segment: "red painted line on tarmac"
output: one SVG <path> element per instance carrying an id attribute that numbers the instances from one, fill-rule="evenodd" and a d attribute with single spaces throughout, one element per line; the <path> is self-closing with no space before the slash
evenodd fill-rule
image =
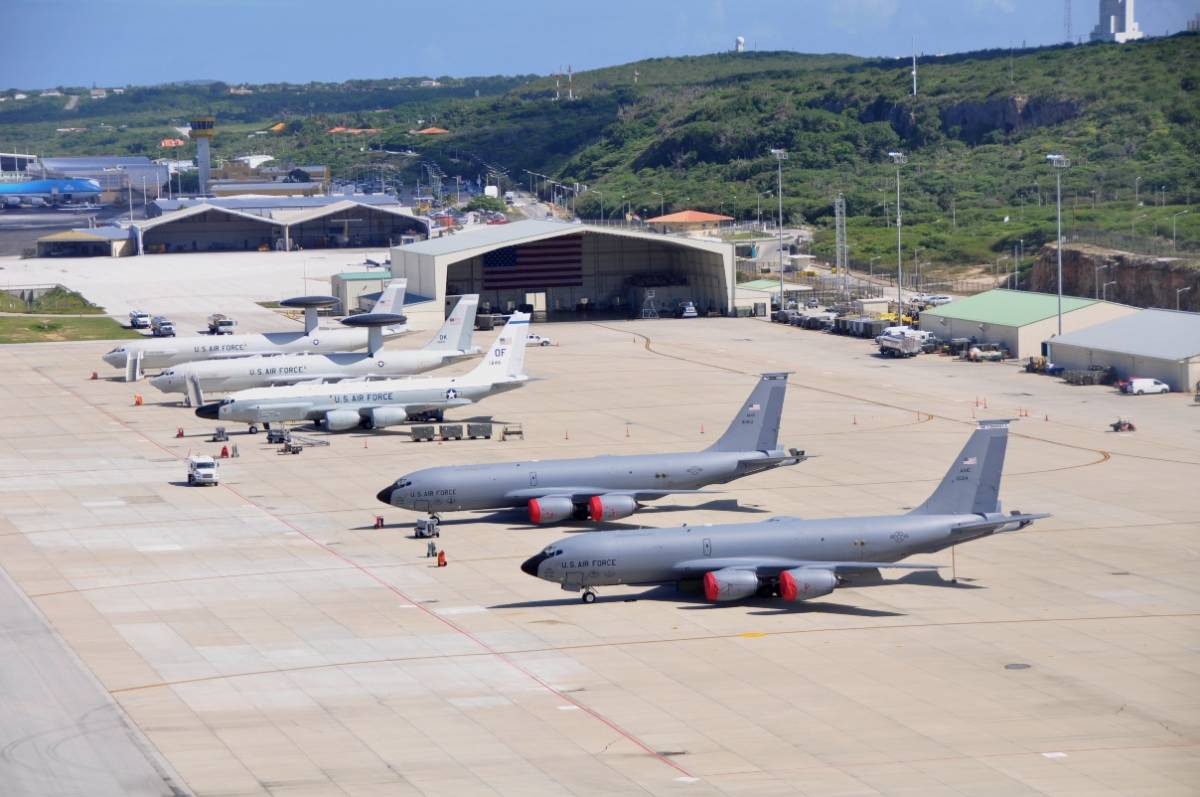
<path id="1" fill-rule="evenodd" d="M 316 546 L 351 566 L 422 612 L 470 640 L 486 652 L 502 661 L 559 699 L 572 705 L 606 726 L 660 762 L 679 772 L 683 777 L 695 778 L 689 771 L 652 748 L 642 740 L 613 721 L 553 686 L 505 653 L 497 650 L 468 630 L 445 617 L 434 612 L 362 565 L 318 540 L 285 518 L 255 503 L 223 481 L 220 486 L 250 505 L 299 534 Z M 131 432 L 141 437 L 176 459 L 183 459 L 178 453 L 162 445 L 142 431 L 133 427 L 121 418 L 87 398 L 73 388 L 54 379 L 40 369 L 34 368 L 47 379 Z"/>

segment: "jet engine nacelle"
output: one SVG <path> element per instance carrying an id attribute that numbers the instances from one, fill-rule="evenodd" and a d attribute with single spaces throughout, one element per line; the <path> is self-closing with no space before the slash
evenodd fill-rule
<path id="1" fill-rule="evenodd" d="M 786 601 L 801 601 L 830 594 L 837 585 L 837 578 L 832 571 L 820 569 L 798 568 L 781 572 L 779 578 L 779 595 Z"/>
<path id="2" fill-rule="evenodd" d="M 346 431 L 357 427 L 361 424 L 361 419 L 358 412 L 353 410 L 331 410 L 326 413 L 324 421 L 327 430 L 332 431 Z"/>
<path id="3" fill-rule="evenodd" d="M 574 515 L 574 505 L 571 499 L 566 497 L 551 497 L 529 499 L 528 506 L 530 519 L 533 524 L 551 523 L 570 518 Z"/>
<path id="4" fill-rule="evenodd" d="M 403 408 L 393 407 L 379 407 L 368 410 L 368 425 L 372 428 L 381 428 L 405 423 L 408 419 L 408 415 Z"/>
<path id="5" fill-rule="evenodd" d="M 749 570 L 731 569 L 723 569 L 706 573 L 703 579 L 704 592 L 707 599 L 711 601 L 724 601 L 737 600 L 752 596 L 756 593 L 759 587 L 759 581 L 755 572 Z"/>
<path id="6" fill-rule="evenodd" d="M 628 517 L 637 511 L 638 506 L 633 497 L 626 495 L 598 495 L 590 498 L 588 507 L 590 518 L 594 521 L 608 521 Z"/>

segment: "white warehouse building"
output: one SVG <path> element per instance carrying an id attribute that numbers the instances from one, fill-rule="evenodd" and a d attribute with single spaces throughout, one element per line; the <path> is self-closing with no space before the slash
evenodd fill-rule
<path id="1" fill-rule="evenodd" d="M 1153 309 L 1147 309 L 1048 340 L 1050 361 L 1067 369 L 1085 369 L 1092 365 L 1114 367 L 1121 379 L 1136 377 L 1154 378 L 1166 383 L 1175 391 L 1191 391 L 1200 379 L 1200 313 Z"/>

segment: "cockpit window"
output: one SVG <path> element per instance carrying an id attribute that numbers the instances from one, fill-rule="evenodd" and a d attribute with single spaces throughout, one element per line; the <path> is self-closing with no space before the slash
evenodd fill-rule
<path id="1" fill-rule="evenodd" d="M 561 555 L 563 553 L 562 549 L 557 549 L 552 545 L 547 547 L 543 550 L 543 554 L 547 557 L 553 557 Z"/>
<path id="2" fill-rule="evenodd" d="M 408 479 L 401 479 L 396 482 L 395 487 L 398 488 L 404 488 L 412 485 L 412 481 Z"/>
<path id="3" fill-rule="evenodd" d="M 220 406 L 226 406 L 234 403 L 234 398 L 225 398 L 220 401 Z"/>

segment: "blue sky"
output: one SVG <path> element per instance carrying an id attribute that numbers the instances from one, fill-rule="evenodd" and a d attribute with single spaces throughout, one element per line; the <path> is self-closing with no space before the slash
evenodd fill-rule
<path id="1" fill-rule="evenodd" d="M 746 37 L 747 48 L 882 55 L 907 54 L 916 35 L 918 50 L 928 54 L 1059 42 L 1065 38 L 1061 0 L 600 0 L 593 2 L 533 0 L 422 2 L 411 0 L 2 0 L 5 54 L 0 59 L 0 87 L 37 88 L 58 85 L 123 85 L 206 78 L 235 82 L 306 81 L 425 75 L 549 74 L 566 63 L 580 70 L 660 56 L 710 53 L 730 49 L 737 34 Z M 1136 7 L 1139 24 L 1150 36 L 1179 31 L 1200 11 L 1200 0 L 1140 0 Z M 1086 36 L 1098 19 L 1098 0 L 1071 0 L 1074 37 Z"/>

